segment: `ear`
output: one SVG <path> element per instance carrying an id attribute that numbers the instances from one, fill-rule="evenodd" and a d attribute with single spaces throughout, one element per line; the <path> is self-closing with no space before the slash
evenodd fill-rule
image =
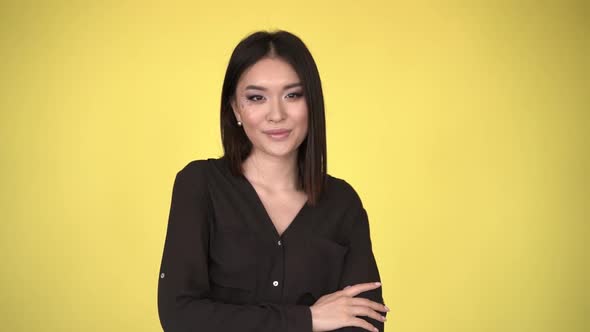
<path id="1" fill-rule="evenodd" d="M 237 120 L 237 121 L 241 121 L 241 117 L 239 113 L 238 106 L 237 108 L 236 102 L 234 98 L 232 98 L 230 102 L 232 109 L 234 113 L 234 115 Z"/>

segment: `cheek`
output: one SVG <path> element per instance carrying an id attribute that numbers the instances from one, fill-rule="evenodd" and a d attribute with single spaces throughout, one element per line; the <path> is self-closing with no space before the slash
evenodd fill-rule
<path id="1" fill-rule="evenodd" d="M 242 115 L 246 117 L 254 117 L 261 113 L 260 110 L 260 105 L 257 105 L 247 101 L 245 102 L 241 102 L 239 105 Z"/>
<path id="2" fill-rule="evenodd" d="M 305 136 L 307 135 L 308 131 L 308 122 L 307 117 L 302 121 L 301 125 L 303 129 L 304 135 Z"/>
<path id="3" fill-rule="evenodd" d="M 246 106 L 246 108 L 242 110 L 241 117 L 244 124 L 244 130 L 247 128 L 250 133 L 254 133 L 264 127 L 265 118 L 264 113 L 259 110 L 255 109 L 256 108 Z"/>
<path id="4" fill-rule="evenodd" d="M 300 125 L 307 125 L 308 117 L 308 110 L 306 105 L 304 104 L 299 108 L 298 108 L 294 115 Z"/>
<path id="5" fill-rule="evenodd" d="M 302 108 L 301 112 L 297 112 L 297 113 L 292 115 L 300 132 L 298 135 L 300 135 L 302 140 L 303 139 L 307 136 L 308 132 L 308 113 L 306 108 Z"/>

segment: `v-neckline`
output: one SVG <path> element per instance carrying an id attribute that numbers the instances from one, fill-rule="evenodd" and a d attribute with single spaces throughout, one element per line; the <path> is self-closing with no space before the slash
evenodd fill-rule
<path id="1" fill-rule="evenodd" d="M 282 239 L 289 230 L 293 228 L 293 224 L 299 219 L 308 206 L 308 200 L 305 201 L 304 205 L 300 208 L 284 231 L 280 235 L 271 218 L 258 193 L 250 181 L 243 175 L 239 177 L 244 183 L 250 192 L 258 208 L 263 215 L 266 220 L 267 224 L 272 230 L 277 239 Z"/>

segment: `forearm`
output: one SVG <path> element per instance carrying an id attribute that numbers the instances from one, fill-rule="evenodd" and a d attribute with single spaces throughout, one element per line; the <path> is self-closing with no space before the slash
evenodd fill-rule
<path id="1" fill-rule="evenodd" d="M 219 331 L 270 332 L 280 331 L 293 332 L 312 332 L 311 313 L 308 306 L 302 305 L 285 305 L 265 303 L 250 305 L 240 305 L 217 302 L 207 299 L 192 299 L 181 301 L 175 301 L 162 295 L 158 307 L 161 324 L 165 332 Z"/>

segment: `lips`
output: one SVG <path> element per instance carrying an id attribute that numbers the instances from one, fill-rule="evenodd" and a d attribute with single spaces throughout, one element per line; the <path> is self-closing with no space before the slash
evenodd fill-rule
<path id="1" fill-rule="evenodd" d="M 284 129 L 272 129 L 274 130 L 268 130 L 263 132 L 266 134 L 280 136 L 286 134 L 290 132 L 292 130 Z"/>
<path id="2" fill-rule="evenodd" d="M 265 134 L 272 140 L 276 142 L 284 141 L 287 140 L 290 135 L 291 130 L 284 129 L 280 128 L 282 129 L 276 129 L 264 131 Z"/>

